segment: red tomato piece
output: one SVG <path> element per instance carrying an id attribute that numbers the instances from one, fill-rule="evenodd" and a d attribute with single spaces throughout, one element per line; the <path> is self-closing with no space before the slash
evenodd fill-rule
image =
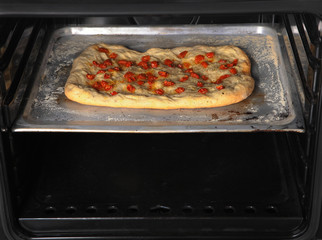
<path id="1" fill-rule="evenodd" d="M 112 85 L 109 85 L 106 81 L 102 80 L 104 81 L 101 81 L 101 85 L 105 91 L 107 91 L 111 89 L 112 87 Z"/>
<path id="2" fill-rule="evenodd" d="M 110 94 L 113 96 L 118 94 L 118 92 L 114 91 L 113 90 Z"/>
<path id="3" fill-rule="evenodd" d="M 229 68 L 230 68 L 234 66 L 232 63 L 230 63 L 225 65 Z"/>
<path id="4" fill-rule="evenodd" d="M 130 61 L 127 61 L 126 65 L 124 66 L 129 67 L 133 65 L 134 64 Z"/>
<path id="5" fill-rule="evenodd" d="M 118 64 L 122 65 L 126 67 L 128 67 L 132 66 L 133 63 L 130 61 L 124 60 L 120 60 L 119 59 Z"/>
<path id="6" fill-rule="evenodd" d="M 231 76 L 230 74 L 226 74 L 221 76 L 218 78 L 222 80 L 227 78 Z"/>
<path id="7" fill-rule="evenodd" d="M 131 77 L 127 78 L 128 83 L 129 82 L 133 82 L 136 81 L 136 78 L 134 77 Z"/>
<path id="8" fill-rule="evenodd" d="M 93 74 L 87 74 L 86 76 L 89 80 L 93 80 L 95 77 L 95 75 Z"/>
<path id="9" fill-rule="evenodd" d="M 148 80 L 148 83 L 151 87 L 152 83 L 153 85 L 155 81 L 153 80 Z"/>
<path id="10" fill-rule="evenodd" d="M 225 89 L 224 88 L 224 86 L 222 85 L 220 85 L 215 87 L 219 90 Z"/>
<path id="11" fill-rule="evenodd" d="M 188 69 L 189 67 L 190 69 L 191 64 L 187 62 L 183 63 L 184 68 Z"/>
<path id="12" fill-rule="evenodd" d="M 110 91 L 108 90 L 112 89 L 113 86 L 109 85 L 105 85 L 104 90 L 106 91 Z"/>
<path id="13" fill-rule="evenodd" d="M 172 86 L 176 84 L 174 82 L 165 80 L 164 82 L 164 86 Z"/>
<path id="14" fill-rule="evenodd" d="M 142 85 L 146 82 L 139 80 L 141 81 L 137 81 L 137 84 L 140 85 Z"/>
<path id="15" fill-rule="evenodd" d="M 163 95 L 164 94 L 164 90 L 162 89 L 156 89 L 155 92 L 156 93 L 160 95 Z"/>
<path id="16" fill-rule="evenodd" d="M 128 72 L 124 74 L 124 78 L 126 78 L 128 82 L 132 82 L 136 80 L 135 75 L 133 72 Z"/>
<path id="17" fill-rule="evenodd" d="M 208 63 L 206 62 L 202 62 L 201 65 L 205 68 L 209 67 L 208 66 Z"/>
<path id="18" fill-rule="evenodd" d="M 213 83 L 218 84 L 222 83 L 223 80 L 231 76 L 232 75 L 227 74 L 220 76 L 217 80 L 217 81 Z"/>
<path id="19" fill-rule="evenodd" d="M 197 64 L 201 63 L 204 59 L 205 57 L 202 55 L 199 55 L 195 56 L 195 63 Z"/>
<path id="20" fill-rule="evenodd" d="M 187 55 L 188 51 L 185 51 L 181 52 L 178 56 L 179 58 L 183 58 Z"/>
<path id="21" fill-rule="evenodd" d="M 120 71 L 120 68 L 116 67 L 108 69 L 109 72 L 118 71 Z"/>
<path id="22" fill-rule="evenodd" d="M 237 74 L 237 70 L 235 68 L 231 68 L 229 71 L 233 74 Z"/>
<path id="23" fill-rule="evenodd" d="M 190 68 L 184 71 L 186 73 L 190 73 L 194 71 L 192 70 L 194 69 Z"/>
<path id="24" fill-rule="evenodd" d="M 238 63 L 238 59 L 234 59 L 232 63 L 235 67 Z"/>
<path id="25" fill-rule="evenodd" d="M 165 61 L 164 59 L 164 64 L 170 67 L 174 67 L 174 65 L 173 61 L 169 60 L 171 59 L 166 59 Z"/>
<path id="26" fill-rule="evenodd" d="M 186 75 L 183 77 L 178 81 L 183 82 L 187 80 L 188 80 L 189 76 L 187 75 Z"/>
<path id="27" fill-rule="evenodd" d="M 214 52 L 208 52 L 210 53 L 206 53 L 207 58 L 213 58 L 214 56 Z"/>
<path id="28" fill-rule="evenodd" d="M 108 66 L 111 66 L 112 65 L 112 61 L 109 59 L 108 59 L 104 61 L 104 64 Z"/>
<path id="29" fill-rule="evenodd" d="M 222 63 L 226 63 L 227 61 L 228 60 L 221 59 L 217 62 Z"/>
<path id="30" fill-rule="evenodd" d="M 135 91 L 135 87 L 129 84 L 128 86 L 127 84 L 127 90 L 132 93 L 136 92 Z"/>
<path id="31" fill-rule="evenodd" d="M 208 91 L 208 89 L 206 88 L 202 88 L 198 90 L 199 93 L 206 94 Z"/>
<path id="32" fill-rule="evenodd" d="M 129 71 L 130 72 L 126 72 L 124 75 L 125 78 L 132 77 L 136 75 L 134 73 Z"/>
<path id="33" fill-rule="evenodd" d="M 109 50 L 105 48 L 98 48 L 99 53 L 100 52 L 103 52 L 108 54 L 109 52 Z"/>
<path id="34" fill-rule="evenodd" d="M 152 69 L 153 68 L 157 68 L 159 65 L 157 61 L 152 61 L 151 64 Z"/>
<path id="35" fill-rule="evenodd" d="M 116 53 L 112 53 L 108 56 L 112 59 L 115 59 L 118 55 Z"/>
<path id="36" fill-rule="evenodd" d="M 140 59 L 144 62 L 146 62 L 150 61 L 150 56 L 148 55 L 144 56 Z"/>
<path id="37" fill-rule="evenodd" d="M 197 84 L 198 87 L 203 87 L 204 84 L 202 82 L 198 81 Z"/>
<path id="38" fill-rule="evenodd" d="M 194 72 L 192 72 L 190 73 L 191 77 L 198 79 L 200 78 L 200 76 Z"/>
<path id="39" fill-rule="evenodd" d="M 226 64 L 223 64 L 218 67 L 222 70 L 225 70 L 229 68 Z"/>
<path id="40" fill-rule="evenodd" d="M 105 70 L 101 70 L 97 71 L 97 73 L 95 74 L 105 73 Z"/>
<path id="41" fill-rule="evenodd" d="M 163 71 L 159 71 L 158 74 L 163 77 L 167 77 L 169 74 L 167 72 Z"/>
<path id="42" fill-rule="evenodd" d="M 177 67 L 181 69 L 183 69 L 183 65 L 182 64 L 178 64 Z"/>
<path id="43" fill-rule="evenodd" d="M 103 69 L 108 67 L 107 66 L 107 64 L 106 66 L 103 62 L 102 64 L 99 64 L 99 67 Z"/>
<path id="44" fill-rule="evenodd" d="M 208 77 L 204 75 L 202 77 L 203 80 L 208 80 Z"/>
<path id="45" fill-rule="evenodd" d="M 94 63 L 92 64 L 98 67 L 99 65 L 100 64 L 95 61 L 91 62 Z"/>
<path id="46" fill-rule="evenodd" d="M 109 74 L 105 73 L 104 75 L 104 79 L 108 79 L 112 76 Z"/>
<path id="47" fill-rule="evenodd" d="M 181 93 L 185 91 L 186 90 L 182 87 L 178 87 L 175 91 L 180 94 Z"/>
<path id="48" fill-rule="evenodd" d="M 142 61 L 138 63 L 138 67 L 139 66 L 146 70 L 147 68 L 148 70 L 149 66 L 147 62 L 144 62 Z"/>
<path id="49" fill-rule="evenodd" d="M 139 79 L 143 80 L 147 79 L 147 75 L 145 74 L 139 74 L 137 77 L 137 79 Z"/>
<path id="50" fill-rule="evenodd" d="M 107 82 L 103 80 L 103 81 L 100 82 L 101 86 L 104 87 L 109 84 Z"/>

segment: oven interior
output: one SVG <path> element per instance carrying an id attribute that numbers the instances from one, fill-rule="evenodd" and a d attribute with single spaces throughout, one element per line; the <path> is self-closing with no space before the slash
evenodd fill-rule
<path id="1" fill-rule="evenodd" d="M 8 18 L 2 19 L 0 41 L 1 50 L 0 69 L 2 108 L 1 120 L 3 152 L 2 163 L 6 170 L 3 176 L 6 184 L 7 214 L 16 232 L 34 237 L 196 237 L 233 238 L 243 236 L 258 237 L 264 235 L 273 238 L 291 238 L 304 234 L 313 216 L 317 214 L 315 202 L 318 179 L 318 148 L 320 141 L 321 88 L 320 61 L 321 54 L 320 19 L 309 14 L 241 14 L 233 17 L 229 15 L 199 16 L 154 16 L 24 19 Z M 283 30 L 290 66 L 296 79 L 291 84 L 299 85 L 299 94 L 305 127 L 303 132 L 277 130 L 234 132 L 137 133 L 115 132 L 96 133 L 92 132 L 29 131 L 17 132 L 13 126 L 24 106 L 23 102 L 33 84 L 33 70 L 37 64 L 37 56 L 42 50 L 42 42 L 50 28 L 65 26 L 89 26 L 97 27 L 120 26 L 196 25 L 237 24 L 259 23 L 265 26 L 280 26 Z"/>

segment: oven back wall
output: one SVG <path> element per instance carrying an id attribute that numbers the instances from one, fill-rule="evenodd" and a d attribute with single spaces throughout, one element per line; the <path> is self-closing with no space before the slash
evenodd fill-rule
<path id="1" fill-rule="evenodd" d="M 254 234 L 266 231 L 277 233 L 289 231 L 298 227 L 302 221 L 301 207 L 299 203 L 294 177 L 291 171 L 289 153 L 284 134 L 267 133 L 193 134 L 88 134 L 76 133 L 72 134 L 58 133 L 35 134 L 16 133 L 15 138 L 18 151 L 18 176 L 21 196 L 19 218 L 21 226 L 34 234 L 45 235 L 50 232 L 70 234 L 74 233 L 91 235 L 93 230 L 100 234 L 113 235 L 141 234 L 146 235 L 170 234 L 182 228 L 182 235 L 215 234 L 225 229 L 219 234 L 247 230 Z"/>

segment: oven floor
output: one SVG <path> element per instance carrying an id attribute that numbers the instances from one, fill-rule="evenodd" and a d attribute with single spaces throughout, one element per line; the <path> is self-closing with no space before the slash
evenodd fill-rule
<path id="1" fill-rule="evenodd" d="M 58 233 L 75 234 L 92 234 L 119 235 L 128 234 L 140 236 L 176 232 L 179 228 L 183 235 L 195 233 L 210 234 L 219 231 L 248 231 L 252 232 L 269 231 L 275 232 L 292 230 L 299 226 L 302 220 L 301 209 L 290 165 L 289 151 L 283 134 L 272 133 L 186 134 L 75 134 L 54 133 L 56 134 L 34 134 L 33 144 L 36 148 L 34 152 L 28 152 L 35 167 L 30 167 L 31 176 L 35 176 L 31 188 L 21 206 L 19 217 L 20 224 L 26 229 L 36 234 Z"/>

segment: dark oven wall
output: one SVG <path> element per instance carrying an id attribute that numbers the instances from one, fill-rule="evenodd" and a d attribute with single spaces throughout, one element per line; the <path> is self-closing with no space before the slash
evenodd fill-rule
<path id="1" fill-rule="evenodd" d="M 17 238 L 24 236 L 38 238 L 96 237 L 105 238 L 192 238 L 256 238 L 265 237 L 273 239 L 291 238 L 308 239 L 314 236 L 318 225 L 320 205 L 320 195 L 319 191 L 321 163 L 317 161 L 320 155 L 320 81 L 320 55 L 319 18 L 309 14 L 234 14 L 202 15 L 194 14 L 170 15 L 159 14 L 148 16 L 139 15 L 116 17 L 86 17 L 21 19 L 5 18 L 1 26 L 3 31 L 1 72 L 2 116 L 1 120 L 3 145 L 1 154 L 2 180 L 3 208 L 2 215 L 5 229 Z M 56 126 L 40 124 L 36 117 L 29 122 L 25 114 L 34 88 L 38 84 L 37 75 L 41 62 L 38 56 L 44 56 L 51 30 L 63 27 L 77 27 L 154 26 L 162 24 L 167 26 L 198 25 L 209 27 L 222 24 L 257 24 L 279 30 L 279 36 L 285 43 L 282 48 L 292 84 L 298 93 L 294 101 L 300 103 L 300 116 L 294 124 L 274 125 L 272 130 L 249 122 L 259 120 L 249 116 L 246 123 L 232 130 L 228 125 L 218 125 L 219 130 L 202 125 L 203 130 L 189 123 L 194 132 L 181 127 L 179 132 L 161 131 L 158 124 L 133 125 L 138 133 L 133 133 L 133 128 L 125 128 L 126 124 L 117 124 L 118 133 L 98 127 L 94 131 L 89 124 L 81 133 L 72 121 L 66 130 L 59 126 L 63 121 L 53 118 Z M 47 122 L 51 123 L 52 109 L 42 114 L 48 117 Z M 237 119 L 241 115 L 233 112 L 229 117 Z M 60 97 L 55 103 L 66 104 Z"/>
<path id="2" fill-rule="evenodd" d="M 21 208 L 19 219 L 21 225 L 35 234 L 44 235 L 51 229 L 53 221 L 58 229 L 67 233 L 84 231 L 84 228 L 102 234 L 111 234 L 109 228 L 110 223 L 124 235 L 164 235 L 175 234 L 180 227 L 184 236 L 203 234 L 210 235 L 219 234 L 228 226 L 251 229 L 250 234 L 258 234 L 270 226 L 272 233 L 289 231 L 301 225 L 303 217 L 294 178 L 292 174 L 285 136 L 268 133 L 258 134 L 141 134 L 71 134 L 59 133 L 55 134 L 36 135 L 32 138 L 21 134 L 14 139 L 25 142 L 28 138 L 38 147 L 29 153 L 24 153 L 21 160 L 32 159 L 26 163 L 22 163 L 24 179 L 21 187 L 26 189 L 22 196 Z M 208 229 L 199 231 L 199 224 Z M 153 226 L 147 225 L 146 221 L 154 222 Z M 95 217 L 95 221 L 87 222 Z M 259 146 L 257 142 L 264 143 Z"/>

